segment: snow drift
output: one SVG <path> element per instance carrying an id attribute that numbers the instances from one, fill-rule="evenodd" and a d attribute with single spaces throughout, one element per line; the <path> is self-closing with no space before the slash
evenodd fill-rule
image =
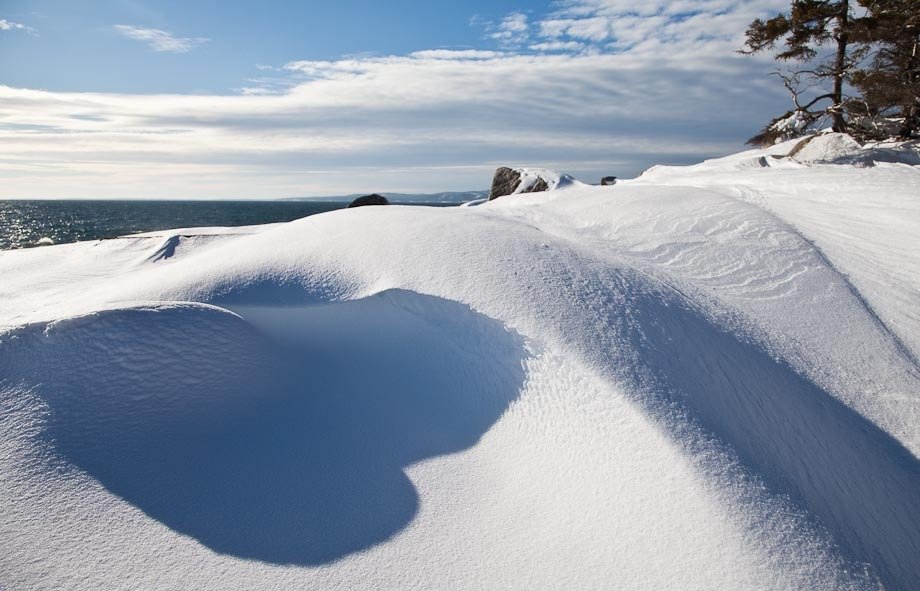
<path id="1" fill-rule="evenodd" d="M 866 166 L 873 166 L 880 163 L 901 163 L 915 165 L 920 164 L 920 146 L 915 142 L 875 142 L 863 146 L 846 133 L 824 133 L 810 136 L 798 141 L 789 152 L 789 157 L 799 162 L 811 164 L 850 164 Z"/>
<path id="2" fill-rule="evenodd" d="M 920 215 L 920 170 L 906 164 L 814 165 L 779 157 L 789 144 L 686 167 L 657 167 L 638 179 L 603 188 L 576 184 L 468 208 L 364 207 L 236 233 L 195 230 L 2 253 L 0 361 L 0 582 L 14 588 L 77 587 L 342 588 L 909 589 L 920 576 L 920 306 L 920 259 L 913 244 Z"/>
<path id="3" fill-rule="evenodd" d="M 362 300 L 300 310 L 250 309 L 246 314 L 277 339 L 269 340 L 240 317 L 215 307 L 190 304 L 108 310 L 39 328 L 33 325 L 10 335 L 2 371 L 8 381 L 28 385 L 47 408 L 50 420 L 40 438 L 55 447 L 60 459 L 83 470 L 106 487 L 170 528 L 192 536 L 216 551 L 281 564 L 319 564 L 381 542 L 405 525 L 417 511 L 417 496 L 400 468 L 429 457 L 455 452 L 472 445 L 500 415 L 520 388 L 523 345 L 493 321 L 481 318 L 462 305 L 412 293 L 391 291 Z M 446 331 L 427 321 L 429 316 L 453 318 L 458 330 Z M 404 364 L 411 360 L 426 371 L 404 371 Z"/>

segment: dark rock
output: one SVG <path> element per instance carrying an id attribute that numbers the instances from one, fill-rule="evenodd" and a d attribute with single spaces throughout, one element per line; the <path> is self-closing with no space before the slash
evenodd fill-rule
<path id="1" fill-rule="evenodd" d="M 389 201 L 384 196 L 377 194 L 371 194 L 357 198 L 350 203 L 347 207 L 348 208 L 376 205 L 389 205 Z"/>
<path id="2" fill-rule="evenodd" d="M 490 193 L 488 199 L 492 200 L 502 196 L 509 195 L 513 193 L 521 181 L 521 176 L 519 172 L 507 167 L 499 167 L 496 171 L 493 177 Z"/>
<path id="3" fill-rule="evenodd" d="M 510 195 L 515 193 L 522 181 L 521 173 L 519 171 L 505 167 L 499 167 L 494 174 L 491 188 L 488 199 L 493 200 L 500 197 Z M 522 188 L 521 193 L 529 193 L 546 191 L 550 188 L 548 182 L 540 176 L 531 186 Z"/>
<path id="4" fill-rule="evenodd" d="M 549 188 L 547 181 L 541 177 L 531 187 L 527 188 L 523 191 L 524 193 L 543 192 L 548 190 Z"/>
<path id="5" fill-rule="evenodd" d="M 612 185 L 616 184 L 617 180 L 617 176 L 606 176 L 601 179 L 601 185 L 604 186 Z"/>

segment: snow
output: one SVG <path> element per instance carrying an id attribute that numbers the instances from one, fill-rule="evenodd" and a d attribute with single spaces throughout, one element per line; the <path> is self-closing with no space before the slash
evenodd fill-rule
<path id="1" fill-rule="evenodd" d="M 581 183 L 577 181 L 571 176 L 547 169 L 541 168 L 520 167 L 512 169 L 520 174 L 520 181 L 512 194 L 521 194 L 529 192 L 541 179 L 545 182 L 549 191 L 555 190 L 576 184 L 581 186 Z"/>
<path id="2" fill-rule="evenodd" d="M 803 111 L 796 110 L 787 117 L 775 122 L 771 127 L 772 130 L 785 132 L 788 134 L 798 135 L 808 124 L 808 120 Z"/>
<path id="3" fill-rule="evenodd" d="M 206 227 L 184 228 L 136 233 L 123 236 L 122 239 L 141 238 L 162 237 L 166 238 L 176 236 L 192 237 L 197 236 L 210 236 L 243 235 L 252 234 L 266 231 L 281 225 L 280 223 L 244 226 L 222 227 Z"/>
<path id="4" fill-rule="evenodd" d="M 799 162 L 815 164 L 820 163 L 833 163 L 852 158 L 861 152 L 862 146 L 848 134 L 842 133 L 827 133 L 808 137 L 798 151 L 793 150 L 792 157 Z"/>
<path id="5" fill-rule="evenodd" d="M 799 162 L 810 164 L 852 164 L 862 166 L 875 166 L 882 163 L 898 163 L 912 165 L 920 165 L 920 143 L 913 141 L 895 141 L 873 142 L 860 146 L 849 134 L 828 132 L 807 137 L 797 143 L 789 153 L 790 157 Z"/>
<path id="6" fill-rule="evenodd" d="M 600 188 L 561 180 L 551 191 L 514 196 L 467 208 L 381 207 L 335 211 L 284 224 L 245 229 L 190 229 L 0 253 L 0 582 L 10 589 L 76 588 L 350 588 L 909 589 L 920 576 L 920 256 L 920 168 L 901 163 L 825 164 L 840 145 L 829 141 L 812 162 L 787 157 L 795 141 L 686 167 L 654 167 L 639 178 Z"/>

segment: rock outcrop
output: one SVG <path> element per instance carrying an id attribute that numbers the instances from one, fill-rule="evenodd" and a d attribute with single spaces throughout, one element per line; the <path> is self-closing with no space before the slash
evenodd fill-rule
<path id="1" fill-rule="evenodd" d="M 383 196 L 375 193 L 357 198 L 350 203 L 347 207 L 348 208 L 376 205 L 389 205 L 389 201 Z"/>
<path id="2" fill-rule="evenodd" d="M 612 185 L 616 184 L 617 180 L 617 176 L 606 176 L 601 179 L 601 185 L 604 186 Z"/>
<path id="3" fill-rule="evenodd" d="M 493 200 L 506 195 L 540 192 L 554 189 L 571 182 L 571 178 L 565 175 L 561 176 L 551 171 L 539 169 L 514 169 L 506 167 L 500 167 L 495 171 L 488 200 Z"/>
<path id="4" fill-rule="evenodd" d="M 518 185 L 520 184 L 521 176 L 519 172 L 507 167 L 499 167 L 496 171 L 493 177 L 492 183 L 488 199 L 492 200 L 502 196 L 513 194 Z"/>

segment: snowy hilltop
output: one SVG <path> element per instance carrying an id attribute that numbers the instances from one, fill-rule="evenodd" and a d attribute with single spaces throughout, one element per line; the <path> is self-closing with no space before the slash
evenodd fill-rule
<path id="1" fill-rule="evenodd" d="M 0 254 L 0 585 L 9 589 L 191 588 L 442 589 L 912 589 L 920 578 L 920 164 L 913 144 L 861 146 L 844 136 L 827 134 L 684 167 L 654 167 L 638 178 L 603 187 L 556 179 L 544 191 L 506 195 L 475 207 L 376 206 L 330 212 L 288 223 L 244 228 L 184 229 Z M 518 168 L 517 187 L 531 187 L 552 173 Z"/>

